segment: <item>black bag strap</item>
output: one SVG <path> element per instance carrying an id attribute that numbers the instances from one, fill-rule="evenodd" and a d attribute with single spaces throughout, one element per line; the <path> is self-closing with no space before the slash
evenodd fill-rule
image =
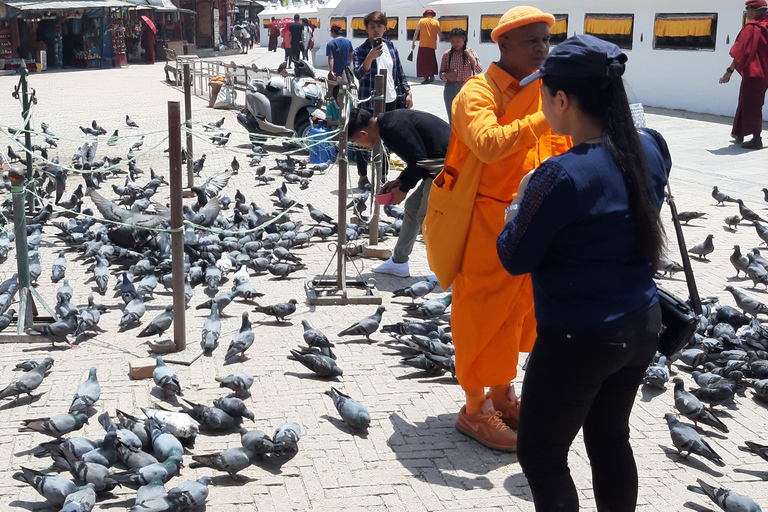
<path id="1" fill-rule="evenodd" d="M 690 260 L 685 243 L 683 230 L 679 219 L 677 210 L 671 190 L 669 178 L 667 176 L 667 197 L 666 199 L 669 206 L 678 241 L 681 258 L 690 298 L 691 305 L 693 310 L 697 316 L 702 314 L 702 307 Z M 653 135 L 644 130 L 638 130 L 639 134 L 648 138 L 661 153 L 661 148 Z"/>

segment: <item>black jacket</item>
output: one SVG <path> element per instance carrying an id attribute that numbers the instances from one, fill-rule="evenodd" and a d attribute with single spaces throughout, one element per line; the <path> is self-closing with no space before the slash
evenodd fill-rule
<path id="1" fill-rule="evenodd" d="M 435 158 L 445 158 L 449 143 L 451 131 L 450 125 L 441 119 L 431 114 L 411 109 L 400 109 L 381 114 L 377 117 L 380 136 L 383 142 L 389 150 L 403 160 L 407 165 L 399 177 L 402 183 L 400 189 L 405 192 L 415 187 L 421 179 L 431 177 L 426 169 L 417 166 L 419 160 Z"/>

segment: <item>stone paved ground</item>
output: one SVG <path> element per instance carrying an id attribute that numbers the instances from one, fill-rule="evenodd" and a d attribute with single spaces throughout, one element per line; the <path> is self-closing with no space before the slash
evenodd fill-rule
<path id="1" fill-rule="evenodd" d="M 515 455 L 489 451 L 454 431 L 454 422 L 464 394 L 451 378 L 430 378 L 399 364 L 397 355 L 383 344 L 387 336 L 377 332 L 372 343 L 338 338 L 335 333 L 375 309 L 371 306 L 309 307 L 304 300 L 304 279 L 322 271 L 332 254 L 322 242 L 300 252 L 308 269 L 283 282 L 257 276 L 251 279 L 269 304 L 295 297 L 301 303 L 291 322 L 279 326 L 252 313 L 257 340 L 245 362 L 224 366 L 222 358 L 246 304 L 231 305 L 223 322 L 222 348 L 190 366 L 175 366 L 187 398 L 204 404 L 223 394 L 212 379 L 240 369 L 256 376 L 250 407 L 257 415 L 253 427 L 269 432 L 283 421 L 299 421 L 304 434 L 298 454 L 290 460 L 255 465 L 242 473 L 249 480 L 241 485 L 219 474 L 209 496 L 210 509 L 219 512 L 263 510 L 533 510 L 530 494 Z M 133 381 L 128 378 L 127 360 L 147 353 L 135 337 L 136 329 L 117 334 L 120 299 L 109 294 L 96 300 L 113 308 L 101 321 L 108 333 L 82 343 L 77 349 L 52 349 L 44 344 L 3 344 L 0 353 L 0 382 L 7 383 L 17 376 L 12 366 L 28 358 L 52 355 L 57 362 L 40 389 L 46 393 L 38 400 L 0 409 L 0 510 L 39 510 L 47 507 L 33 489 L 10 478 L 21 465 L 44 470 L 50 461 L 34 458 L 28 451 L 46 439 L 42 435 L 17 432 L 20 420 L 64 412 L 90 366 L 96 366 L 103 391 L 97 410 L 136 412 L 159 401 L 149 380 Z M 755 211 L 768 215 L 760 188 L 768 184 L 764 152 L 746 152 L 728 145 L 729 119 L 650 109 L 648 123 L 668 137 L 675 163 L 672 182 L 680 210 L 707 211 L 707 217 L 684 228 L 691 245 L 700 241 L 713 232 L 716 249 L 709 262 L 693 262 L 701 293 L 732 303 L 723 288 L 733 274 L 728 258 L 733 243 L 749 249 L 759 242 L 752 227 L 742 225 L 734 234 L 724 229 L 722 219 L 737 212 L 735 206 L 716 207 L 708 194 L 715 183 L 726 193 L 743 198 Z M 138 164 L 168 174 L 165 156 L 166 100 L 182 100 L 180 93 L 162 82 L 162 63 L 151 66 L 137 65 L 118 70 L 51 72 L 31 77 L 39 98 L 34 124 L 46 121 L 62 139 L 59 153 L 65 162 L 83 139 L 77 127 L 95 119 L 110 132 L 116 128 L 127 137 L 115 148 L 100 147 L 98 154 L 123 155 L 138 133 L 147 133 L 147 146 L 158 146 Z M 700 477 L 747 494 L 768 507 L 767 463 L 736 448 L 745 440 L 765 440 L 768 411 L 748 394 L 720 413 L 732 430 L 727 436 L 709 433 L 708 440 L 728 465 L 719 469 L 699 459 L 683 460 L 669 453 L 671 444 L 662 415 L 672 409 L 672 388 L 660 394 L 640 390 L 632 419 L 633 442 L 640 473 L 639 511 L 681 511 L 687 502 L 706 503 L 684 488 Z M 336 385 L 369 407 L 373 419 L 368 436 L 352 436 L 339 421 L 330 400 L 322 394 L 330 384 L 308 377 L 304 368 L 284 356 L 301 341 L 301 319 L 306 319 L 333 338 L 344 376 Z M 225 170 L 239 144 L 247 142 L 232 112 L 211 111 L 197 98 L 193 100 L 194 120 L 207 122 L 226 116 L 225 129 L 234 131 L 226 150 L 196 139 L 196 152 L 209 154 L 203 177 Z M 401 320 L 405 303 L 393 299 L 390 292 L 428 274 L 423 243 L 414 248 L 411 279 L 376 278 L 386 306 L 385 324 Z M 291 186 L 294 198 L 335 214 L 336 170 L 315 178 L 306 194 Z M 588 460 L 579 438 L 571 451 L 570 465 L 586 511 L 593 508 Z M 272 187 L 256 188 L 246 165 L 224 192 L 232 197 L 238 187 L 249 199 L 266 206 Z M 52 301 L 56 287 L 49 282 L 50 265 L 61 243 L 48 228 L 41 250 L 44 273 L 38 290 Z M 0 77 L 0 124 L 16 123 L 19 109 L 10 96 L 16 77 Z M 439 85 L 414 86 L 415 105 L 445 117 Z M 88 270 L 69 253 L 68 277 L 75 288 L 75 301 L 81 305 L 93 291 L 85 282 Z M 193 451 L 197 455 L 240 445 L 238 435 L 201 436 Z M 196 347 L 205 311 L 187 310 L 188 344 Z M 114 496 L 100 503 L 102 509 L 122 510 L 131 504 L 133 491 L 118 488 Z M 232 60 L 275 66 L 279 58 L 260 49 Z M 144 316 L 147 321 L 171 302 L 170 294 L 159 290 Z M 765 301 L 768 297 L 764 290 L 752 290 L 747 282 L 735 281 L 736 286 Z M 182 479 L 192 479 L 211 473 L 208 469 L 184 469 Z M 0 278 L 7 278 L 15 269 L 13 257 L 0 266 Z M 104 433 L 94 420 L 81 433 L 97 438 Z M 679 293 L 685 289 L 680 275 L 663 283 Z M 123 122 L 126 113 L 142 126 L 130 131 Z M 370 277 L 371 260 L 360 261 L 364 277 Z M 207 299 L 199 287 L 192 301 L 193 306 Z M 294 217 L 308 221 L 304 212 Z"/>

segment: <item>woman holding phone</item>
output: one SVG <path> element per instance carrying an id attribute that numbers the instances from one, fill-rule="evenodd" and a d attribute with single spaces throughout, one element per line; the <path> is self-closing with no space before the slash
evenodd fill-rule
<path id="1" fill-rule="evenodd" d="M 354 50 L 354 73 L 359 81 L 358 96 L 361 101 L 358 107 L 373 111 L 373 101 L 374 81 L 379 69 L 387 69 L 387 74 L 385 92 L 386 112 L 400 108 L 412 108 L 412 99 L 410 86 L 404 73 L 398 51 L 390 40 L 382 38 L 387 29 L 387 19 L 385 14 L 379 11 L 374 11 L 365 16 L 363 21 L 369 38 Z M 359 178 L 358 187 L 363 188 L 369 183 L 367 177 L 367 162 L 371 151 L 359 150 L 356 156 Z"/>

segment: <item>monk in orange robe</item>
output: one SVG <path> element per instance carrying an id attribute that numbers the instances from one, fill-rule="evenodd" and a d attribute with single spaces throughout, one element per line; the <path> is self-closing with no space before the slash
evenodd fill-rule
<path id="1" fill-rule="evenodd" d="M 515 451 L 517 441 L 516 431 L 520 404 L 511 381 L 516 377 L 519 351 L 529 352 L 537 335 L 530 275 L 512 276 L 504 270 L 496 252 L 496 239 L 504 227 L 505 209 L 515 196 L 521 179 L 548 157 L 566 152 L 570 146 L 569 139 L 554 134 L 540 109 L 541 101 L 540 80 L 522 88 L 518 81 L 539 68 L 549 50 L 549 29 L 554 23 L 554 17 L 532 7 L 518 6 L 505 13 L 491 36 L 500 48 L 500 59 L 491 65 L 487 72 L 466 82 L 453 103 L 451 142 L 445 164 L 461 171 L 471 152 L 476 158 L 471 162 L 483 166 L 460 270 L 453 282 L 452 329 L 456 358 L 456 374 L 468 400 L 459 415 L 456 426 L 459 431 L 494 449 Z"/>

